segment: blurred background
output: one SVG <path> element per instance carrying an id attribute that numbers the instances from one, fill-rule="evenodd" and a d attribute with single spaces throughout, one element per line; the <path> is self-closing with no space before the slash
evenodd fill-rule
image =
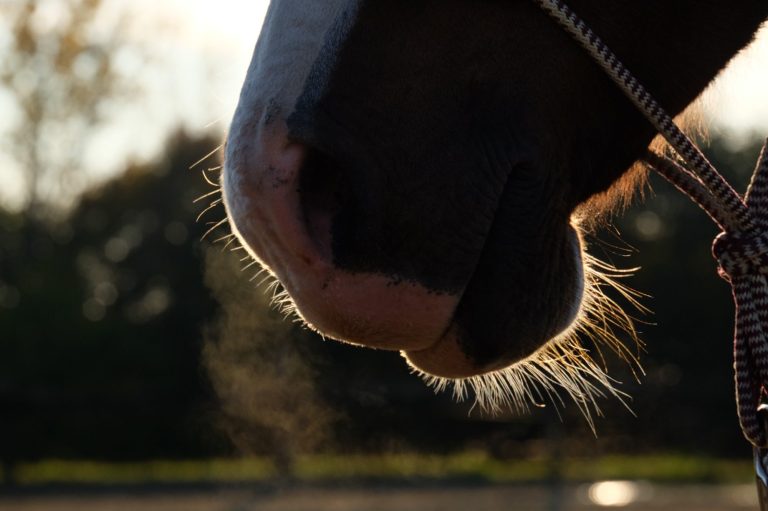
<path id="1" fill-rule="evenodd" d="M 755 504 L 749 449 L 739 433 L 733 400 L 731 347 L 733 312 L 729 287 L 717 277 L 709 246 L 716 232 L 710 221 L 687 200 L 654 176 L 645 198 L 590 240 L 590 252 L 623 268 L 643 267 L 625 283 L 647 295 L 642 301 L 654 314 L 635 313 L 645 347 L 641 357 L 646 374 L 637 380 L 625 364 L 609 359 L 606 364 L 630 398 L 631 413 L 615 399 L 602 399 L 595 434 L 574 406 L 540 408 L 492 417 L 427 388 L 396 354 L 366 351 L 324 341 L 273 312 L 244 256 L 226 245 L 223 211 L 213 185 L 219 172 L 219 152 L 266 8 L 267 1 L 203 0 L 0 0 L 0 509 L 424 509 L 507 508 L 556 510 L 645 505 L 660 509 L 744 509 Z M 711 126 L 706 152 L 739 190 L 744 190 L 768 125 L 768 33 L 764 33 L 701 100 L 705 125 Z"/>

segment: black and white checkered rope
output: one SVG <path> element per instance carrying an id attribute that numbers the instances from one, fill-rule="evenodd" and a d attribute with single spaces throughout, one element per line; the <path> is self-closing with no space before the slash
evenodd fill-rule
<path id="1" fill-rule="evenodd" d="M 745 199 L 736 192 L 693 143 L 675 124 L 673 120 L 604 43 L 569 7 L 559 0 L 534 0 L 584 48 L 667 141 L 688 167 L 661 155 L 650 153 L 643 160 L 687 195 L 707 213 L 723 231 L 713 243 L 713 253 L 719 264 L 719 274 L 731 283 L 736 309 L 734 349 L 734 362 L 737 410 L 744 435 L 755 447 L 768 448 L 768 435 L 757 409 L 762 399 L 768 395 L 768 140 L 764 147 Z"/>
<path id="2" fill-rule="evenodd" d="M 751 227 L 745 205 L 739 196 L 684 133 L 676 125 L 673 120 L 658 103 L 629 71 L 609 48 L 569 7 L 559 0 L 534 0 L 573 37 L 590 55 L 619 87 L 691 168 L 717 201 L 724 206 L 727 211 L 732 212 L 737 225 L 732 226 L 745 230 Z"/>

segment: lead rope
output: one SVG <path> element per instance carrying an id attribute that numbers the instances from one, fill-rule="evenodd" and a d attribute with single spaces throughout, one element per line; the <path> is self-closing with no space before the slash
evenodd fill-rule
<path id="1" fill-rule="evenodd" d="M 768 436 L 760 405 L 768 390 L 768 251 L 768 139 L 764 146 L 747 192 L 743 200 L 684 133 L 677 127 L 672 119 L 593 31 L 567 6 L 559 0 L 534 0 L 586 50 L 667 141 L 688 167 L 661 155 L 650 152 L 643 158 L 644 162 L 663 176 L 702 208 L 722 230 L 713 243 L 713 253 L 719 265 L 718 273 L 732 285 L 736 311 L 734 350 L 735 384 L 738 416 L 744 436 L 758 450 L 768 449 Z"/>

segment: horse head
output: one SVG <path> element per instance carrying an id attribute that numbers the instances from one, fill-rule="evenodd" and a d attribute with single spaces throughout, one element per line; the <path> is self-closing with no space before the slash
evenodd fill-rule
<path id="1" fill-rule="evenodd" d="M 353 344 L 403 352 L 410 365 L 426 374 L 448 379 L 488 378 L 535 356 L 590 322 L 588 313 L 606 299 L 595 288 L 599 277 L 584 250 L 581 223 L 634 187 L 644 174 L 635 164 L 654 137 L 654 130 L 580 49 L 532 1 L 392 0 L 381 2 L 370 0 L 272 0 L 241 95 L 227 142 L 222 187 L 232 229 L 248 252 L 279 280 L 286 293 L 279 299 L 322 335 Z M 573 0 L 572 4 L 671 112 L 679 113 L 692 102 L 738 50 L 748 44 L 768 10 L 763 0 L 693 2 Z"/>

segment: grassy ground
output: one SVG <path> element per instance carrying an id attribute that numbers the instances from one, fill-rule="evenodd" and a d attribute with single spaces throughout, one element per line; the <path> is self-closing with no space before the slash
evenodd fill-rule
<path id="1" fill-rule="evenodd" d="M 449 456 L 397 455 L 334 456 L 328 455 L 302 457 L 297 460 L 294 472 L 297 482 L 318 483 L 453 480 L 468 482 L 508 484 L 545 481 L 557 476 L 568 483 L 613 479 L 642 480 L 666 483 L 710 483 L 715 484 L 750 483 L 754 477 L 750 460 L 728 460 L 672 455 L 629 457 L 616 456 L 591 459 L 566 459 L 556 466 L 549 460 L 496 460 L 480 452 L 468 452 Z M 117 485 L 146 484 L 190 484 L 230 482 L 269 483 L 278 475 L 268 459 L 252 458 L 239 460 L 153 461 L 137 463 L 113 463 L 86 461 L 45 460 L 40 462 L 19 464 L 14 469 L 13 480 L 19 487 L 57 484 Z"/>

